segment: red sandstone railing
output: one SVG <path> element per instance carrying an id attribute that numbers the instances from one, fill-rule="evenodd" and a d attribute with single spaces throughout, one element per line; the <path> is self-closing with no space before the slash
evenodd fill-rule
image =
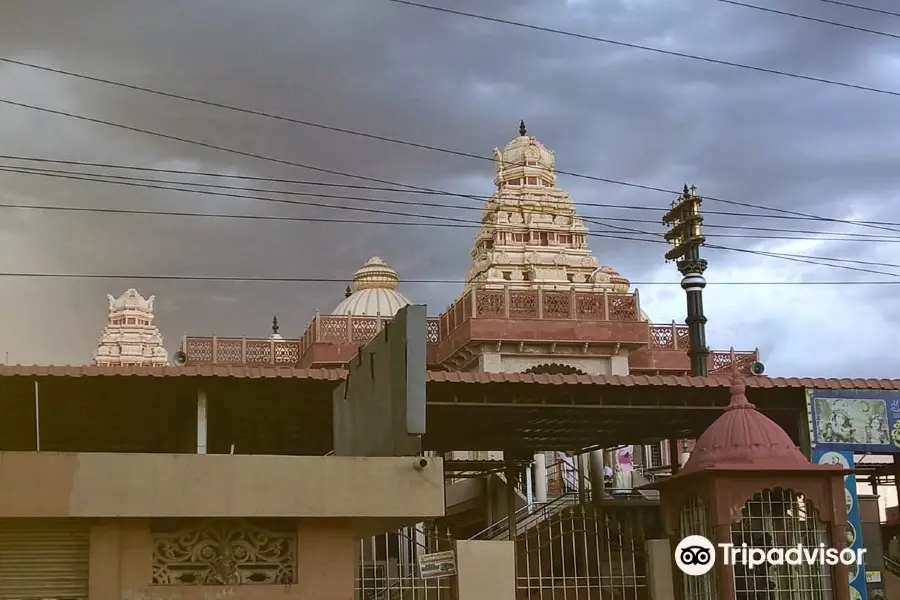
<path id="1" fill-rule="evenodd" d="M 638 291 L 631 294 L 618 294 L 607 292 L 580 292 L 572 290 L 525 290 L 480 288 L 466 293 L 438 318 L 427 318 L 426 330 L 427 344 L 437 344 L 471 318 L 603 321 L 640 321 L 642 316 Z M 374 338 L 390 317 L 315 315 L 299 340 L 279 340 L 225 337 L 185 337 L 182 344 L 188 364 L 263 365 L 295 366 L 314 343 L 362 345 Z M 687 325 L 649 325 L 648 347 L 653 350 L 686 350 L 689 346 Z M 748 373 L 750 364 L 758 360 L 758 352 L 710 352 L 710 372 L 728 370 L 734 360 L 741 370 Z"/>
<path id="2" fill-rule="evenodd" d="M 574 290 L 517 290 L 506 287 L 500 289 L 480 288 L 466 293 L 440 317 L 439 336 L 442 340 L 470 318 L 583 320 L 590 321 L 640 321 L 641 315 L 638 291 L 631 294 L 616 294 L 605 291 L 579 292 Z"/>

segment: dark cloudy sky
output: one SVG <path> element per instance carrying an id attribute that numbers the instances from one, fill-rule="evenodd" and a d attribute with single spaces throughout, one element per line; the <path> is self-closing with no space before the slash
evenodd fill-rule
<path id="1" fill-rule="evenodd" d="M 693 181 L 704 195 L 846 219 L 900 222 L 900 98 L 645 52 L 407 7 L 380 0 L 193 0 L 4 0 L 0 9 L 0 56 L 311 121 L 488 156 L 515 135 L 519 118 L 555 152 L 562 170 L 672 189 Z M 381 255 L 407 279 L 462 279 L 468 264 L 473 230 L 50 212 L 4 208 L 0 224 L 0 270 L 22 272 L 348 278 L 371 255 Z M 897 377 L 900 307 L 895 286 L 766 286 L 769 281 L 896 280 L 890 277 L 709 249 L 708 334 L 712 348 L 760 348 L 770 374 Z M 435 4 L 681 52 L 900 91 L 900 40 L 702 0 L 430 0 Z M 310 128 L 0 63 L 0 97 L 309 165 L 453 192 L 486 195 L 492 192 L 491 163 Z M 42 280 L 0 278 L 0 349 L 15 363 L 83 363 L 89 361 L 106 317 L 106 295 L 133 286 L 158 298 L 158 319 L 171 352 L 183 333 L 265 336 L 272 316 L 278 315 L 286 335 L 297 336 L 317 309 L 327 312 L 342 298 L 343 283 L 225 283 L 124 280 Z M 360 182 L 7 105 L 0 107 L 0 153 L 256 176 L 354 183 Z M 373 214 L 0 173 L 2 203 L 241 214 L 391 219 Z M 674 266 L 663 263 L 659 244 L 594 238 L 591 245 L 601 263 L 613 265 L 633 281 L 677 284 L 639 286 L 644 308 L 655 322 L 684 321 L 684 300 Z M 714 238 L 717 245 L 898 264 L 895 242 Z M 758 0 L 765 5 L 900 35 L 900 19 L 813 0 Z M 579 202 L 665 207 L 671 195 L 562 176 L 560 182 Z M 709 215 L 707 223 L 887 235 L 891 232 L 833 223 Z M 459 284 L 407 284 L 404 293 L 439 313 L 459 294 Z M 346 200 L 330 202 L 460 218 L 477 218 L 474 210 L 394 206 Z M 471 206 L 465 199 L 329 190 L 338 193 Z M 583 207 L 592 217 L 658 219 L 659 212 Z M 892 8 L 891 0 L 857 0 L 872 7 Z M 709 211 L 744 210 L 709 200 Z M 621 226 L 661 231 L 659 226 L 617 222 Z M 716 285 L 727 281 L 761 282 L 755 286 Z M 749 231 L 709 229 L 709 234 L 745 234 Z M 235 186 L 241 181 L 203 178 Z"/>

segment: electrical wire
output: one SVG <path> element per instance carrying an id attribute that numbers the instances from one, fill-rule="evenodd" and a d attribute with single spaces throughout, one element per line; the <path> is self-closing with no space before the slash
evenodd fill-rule
<path id="1" fill-rule="evenodd" d="M 478 201 L 478 206 L 496 196 L 475 195 L 435 190 L 412 188 L 383 187 L 354 184 L 244 175 L 203 171 L 151 167 L 94 162 L 9 155 L 0 155 L 0 159 L 27 162 L 58 164 L 96 168 L 183 175 L 301 185 L 315 187 L 341 188 L 434 196 L 452 197 Z M 823 221 L 839 224 L 862 226 L 878 225 L 877 229 L 900 233 L 900 222 L 876 221 L 854 221 L 802 214 L 776 215 L 727 211 L 704 210 L 704 215 L 784 220 Z M 668 212 L 664 207 L 578 201 L 578 206 L 636 211 Z M 839 233 L 848 236 L 895 237 L 890 236 L 847 232 Z M 32 171 L 66 172 L 58 170 L 15 166 L 15 168 Z M 703 225 L 707 227 L 723 227 L 743 229 L 748 228 L 728 225 Z M 130 179 L 125 176 L 102 174 L 102 177 Z M 750 228 L 768 231 L 792 231 L 772 228 Z M 747 205 L 765 210 L 781 210 L 770 207 Z M 608 218 L 612 220 L 639 222 L 620 218 Z M 797 233 L 822 233 L 815 231 L 793 231 Z M 190 186 L 213 185 L 190 182 Z M 342 175 L 351 178 L 356 176 L 347 172 Z M 656 224 L 660 222 L 646 220 L 642 222 Z M 241 189 L 250 189 L 242 186 Z"/>
<path id="2" fill-rule="evenodd" d="M 757 5 L 741 2 L 734 0 L 715 0 L 719 2 L 736 6 L 779 15 L 833 26 L 896 39 L 900 40 L 900 35 L 890 33 L 851 25 L 819 18 Z"/>
<path id="3" fill-rule="evenodd" d="M 199 146 L 243 156 L 312 170 L 330 174 L 343 176 L 411 189 L 417 189 L 430 192 L 441 191 L 427 188 L 383 180 L 376 178 L 358 175 L 353 175 L 333 170 L 304 164 L 236 149 L 226 147 L 127 125 L 81 115 L 13 101 L 6 99 L 0 99 L 0 103 L 88 122 L 110 126 L 124 130 Z M 840 265 L 829 265 L 825 263 L 811 263 L 843 269 L 865 271 L 861 269 Z M 357 209 L 357 210 L 390 214 L 390 211 L 379 211 L 375 209 Z M 172 190 L 196 193 L 205 193 L 201 190 L 179 189 Z M 821 218 L 818 220 L 840 222 L 840 220 Z M 791 213 L 782 209 L 772 209 L 781 212 Z M 897 274 L 882 273 L 891 277 Z M 626 229 L 620 227 L 608 226 L 619 229 Z M 230 196 L 220 193 L 215 195 Z M 150 187 L 154 187 L 147 184 L 141 184 Z M 120 182 L 126 186 L 127 182 Z M 741 250 L 747 252 L 753 251 Z"/>
<path id="4" fill-rule="evenodd" d="M 17 278 L 50 279 L 154 280 L 171 281 L 200 281 L 290 283 L 346 283 L 346 279 L 311 277 L 249 277 L 227 276 L 195 276 L 138 274 L 54 273 L 25 272 L 0 272 L 0 277 Z M 832 281 L 729 281 L 715 282 L 714 286 L 862 286 L 900 285 L 900 281 L 867 281 L 857 280 L 843 281 L 836 280 Z M 440 279 L 428 280 L 404 279 L 404 284 L 465 284 L 463 280 L 454 280 Z M 681 286 L 679 281 L 634 281 L 630 285 L 639 286 Z"/>
<path id="5" fill-rule="evenodd" d="M 0 172 L 17 174 L 67 178 L 102 183 L 116 183 L 116 181 L 104 181 L 108 179 L 154 184 L 187 185 L 194 187 L 268 193 L 310 197 L 344 199 L 378 203 L 440 208 L 449 210 L 482 211 L 483 203 L 473 206 L 458 206 L 450 204 L 375 198 L 285 190 L 277 190 L 231 185 L 178 181 L 78 171 L 70 171 L 55 169 L 45 169 L 30 167 L 8 167 L 0 165 Z M 780 233 L 794 233 L 816 235 L 837 235 L 859 239 L 859 241 L 900 241 L 900 237 L 846 232 L 826 232 L 810 230 L 797 230 L 734 225 L 710 224 L 704 223 L 705 228 L 731 229 Z M 608 221 L 661 225 L 660 221 L 655 220 L 583 215 L 581 219 L 591 223 L 608 226 Z M 348 186 L 383 191 L 394 191 L 387 188 L 371 188 L 364 186 Z M 537 212 L 548 214 L 544 211 L 529 210 L 525 207 L 523 213 Z M 658 235 L 655 233 L 632 230 L 634 232 L 650 235 Z M 615 207 L 630 208 L 624 204 Z M 797 239 L 822 239 L 818 237 Z M 277 198 L 272 202 L 281 202 Z M 562 213 L 548 213 L 554 215 Z M 320 206 L 321 202 L 314 205 Z M 192 174 L 197 172 L 186 172 Z"/>
<path id="6" fill-rule="evenodd" d="M 0 208 L 73 212 L 189 217 L 222 218 L 255 220 L 304 221 L 326 223 L 349 223 L 412 226 L 424 225 L 423 223 L 370 221 L 303 217 L 282 217 L 251 215 L 226 215 L 215 213 L 177 213 L 160 211 L 28 205 L 7 205 Z M 431 223 L 430 226 L 481 228 L 481 222 L 437 216 L 336 206 L 302 201 L 268 198 L 255 196 L 179 188 L 124 181 L 111 181 L 95 180 L 101 183 L 110 183 L 134 187 L 177 191 L 207 195 L 306 205 L 352 211 L 356 210 L 419 218 L 430 218 L 441 223 Z M 784 253 L 768 253 L 761 251 L 706 244 L 709 249 L 737 252 L 826 267 L 900 278 L 900 274 L 829 263 L 820 260 L 847 262 L 840 259 L 831 258 L 825 259 L 821 258 L 811 259 Z M 588 232 L 586 236 L 635 242 L 644 242 L 669 244 L 662 239 L 649 239 L 629 237 L 602 232 Z M 89 178 L 64 177 L 68 179 L 95 181 Z M 654 234 L 632 230 L 639 234 L 654 236 Z M 891 267 L 880 263 L 875 263 L 879 266 Z"/>
<path id="7" fill-rule="evenodd" d="M 625 42 L 532 24 L 479 14 L 425 4 L 408 0 L 384 0 L 391 3 L 490 22 L 590 41 L 703 62 L 819 83 L 885 95 L 900 97 L 900 92 L 856 84 L 751 65 L 709 57 L 674 51 L 638 44 Z"/>
<path id="8" fill-rule="evenodd" d="M 817 0 L 821 2 L 860 10 L 892 16 L 900 17 L 900 13 L 854 4 L 837 0 Z"/>
<path id="9" fill-rule="evenodd" d="M 330 204 L 319 202 L 267 197 L 245 194 L 220 192 L 159 184 L 200 185 L 207 187 L 220 187 L 213 184 L 199 184 L 117 176 L 82 174 L 75 172 L 37 172 L 0 166 L 0 172 L 4 172 L 97 183 L 102 183 L 148 189 L 180 192 L 281 204 L 306 206 L 344 211 L 352 211 L 426 219 L 440 222 L 434 226 L 446 227 L 456 224 L 478 229 L 482 221 L 442 216 Z M 849 234 L 836 233 L 831 236 L 816 235 L 812 237 L 759 235 L 709 234 L 708 238 L 777 240 L 885 243 L 900 243 L 900 237 L 843 237 Z M 338 199 L 417 206 L 479 210 L 474 207 L 453 207 L 426 203 L 354 196 L 252 188 L 246 191 L 258 191 L 275 194 L 289 194 L 315 198 Z M 603 222 L 606 218 L 582 216 L 584 222 L 662 239 L 663 234 L 628 228 L 621 228 Z M 69 207 L 8 204 L 0 204 L 0 208 L 20 208 L 27 209 L 69 211 Z M 112 214 L 130 213 L 139 214 L 155 214 L 156 211 L 137 211 L 114 209 L 95 209 Z M 372 223 L 372 221 L 360 221 L 336 219 L 321 219 L 311 222 L 354 223 Z M 216 214 L 177 213 L 181 216 L 210 216 Z M 270 220 L 305 220 L 300 218 L 266 217 Z M 603 232 L 588 232 L 591 237 L 607 237 Z M 241 186 L 220 186 L 226 189 L 242 190 Z M 423 223 L 398 222 L 409 225 L 427 225 Z M 79 211 L 89 212 L 94 209 L 80 207 Z M 117 177 L 110 182 L 104 177 Z M 240 216 L 254 219 L 254 215 Z M 785 232 L 774 228 L 772 232 Z M 645 223 L 656 223 L 646 219 Z M 822 234 L 811 230 L 811 234 Z M 399 224 L 396 222 L 386 223 L 382 224 Z M 234 215 L 219 215 L 227 217 Z"/>
<path id="10" fill-rule="evenodd" d="M 163 91 L 151 88 L 49 67 L 20 60 L 0 57 L 1 62 L 109 85 L 232 111 L 355 136 L 458 156 L 494 162 L 493 158 L 473 153 L 460 151 L 347 129 L 275 114 Z M 707 196 L 706 200 L 744 207 L 813 218 L 819 220 L 850 223 L 859 226 L 880 229 L 887 229 L 885 227 L 817 216 L 806 213 Z M 599 182 L 676 195 L 680 192 L 662 188 L 596 176 L 558 170 L 557 174 Z M 79 118 L 110 126 L 119 126 L 130 130 L 153 135 L 162 135 L 143 130 L 55 111 L 55 114 Z M 418 188 L 345 173 L 342 176 L 409 188 L 424 190 L 428 188 Z M 13 103 L 7 100 L 0 100 L 1 102 L 35 110 L 42 110 L 42 108 L 22 103 Z M 295 166 L 337 175 L 341 173 L 294 163 Z M 221 150 L 228 150 L 208 144 L 196 142 L 206 147 Z M 188 143 L 193 143 L 183 138 L 167 137 L 171 139 Z M 243 152 L 243 155 L 258 158 L 264 157 Z M 292 163 L 278 159 L 274 161 L 286 164 Z"/>

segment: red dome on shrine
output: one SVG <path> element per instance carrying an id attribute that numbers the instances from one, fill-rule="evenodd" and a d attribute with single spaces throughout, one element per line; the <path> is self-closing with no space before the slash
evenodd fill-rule
<path id="1" fill-rule="evenodd" d="M 757 410 L 754 404 L 749 403 L 745 395 L 746 387 L 742 378 L 734 377 L 731 386 L 731 401 L 725 412 L 698 439 L 688 461 L 681 472 L 685 474 L 706 470 L 808 470 L 815 468 L 780 426 Z"/>

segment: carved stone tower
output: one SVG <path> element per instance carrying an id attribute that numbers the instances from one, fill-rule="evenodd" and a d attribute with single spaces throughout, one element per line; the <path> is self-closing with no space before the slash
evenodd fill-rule
<path id="1" fill-rule="evenodd" d="M 619 293 L 628 292 L 629 282 L 610 267 L 600 268 L 587 243 L 588 231 L 567 192 L 556 187 L 555 154 L 533 136 L 528 136 L 523 123 L 519 134 L 502 149 L 494 149 L 496 175 L 493 181 L 498 188 L 483 208 L 482 226 L 474 242 L 471 254 L 473 261 L 466 278 L 466 288 L 506 286 L 523 289 L 543 288 L 587 291 L 605 289 Z"/>
<path id="2" fill-rule="evenodd" d="M 108 321 L 94 355 L 94 364 L 113 366 L 165 366 L 168 362 L 168 356 L 163 344 L 163 338 L 154 322 L 154 296 L 145 299 L 133 288 L 128 290 L 118 298 L 108 295 L 109 305 Z"/>

